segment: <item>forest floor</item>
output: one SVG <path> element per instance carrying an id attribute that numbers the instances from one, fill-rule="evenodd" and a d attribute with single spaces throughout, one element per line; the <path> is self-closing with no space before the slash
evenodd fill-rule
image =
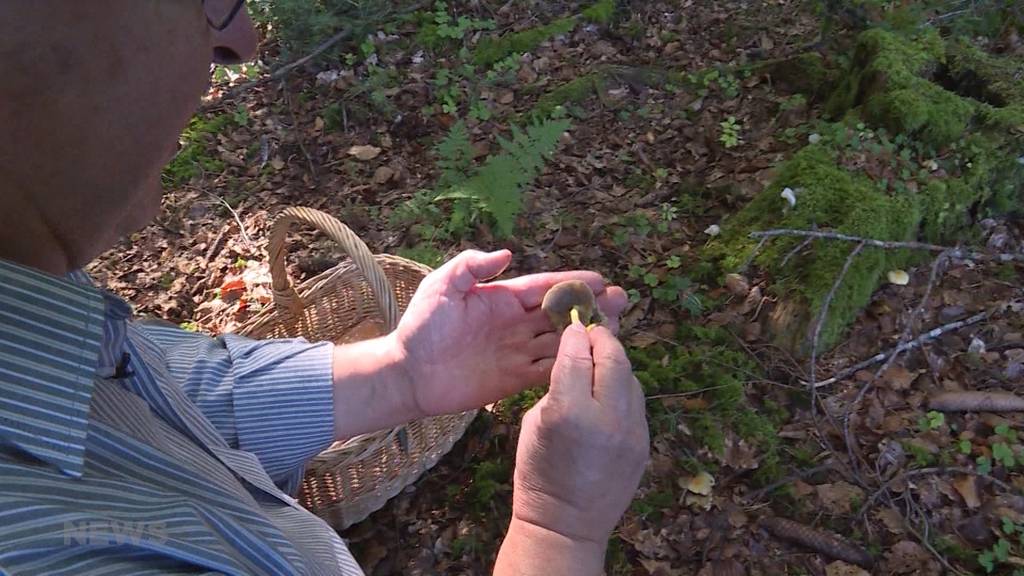
<path id="1" fill-rule="evenodd" d="M 649 395 L 653 458 L 638 495 L 610 542 L 607 571 L 614 575 L 869 574 L 1005 573 L 1024 568 L 1024 517 L 1021 412 L 936 411 L 944 393 L 972 390 L 1011 391 L 1024 381 L 1024 299 L 1021 262 L 944 257 L 908 268 L 909 282 L 885 283 L 835 347 L 812 362 L 772 344 L 764 324 L 777 298 L 769 277 L 754 270 L 724 280 L 701 260 L 713 230 L 771 183 L 777 166 L 806 144 L 822 114 L 817 99 L 798 97 L 757 63 L 802 54 L 820 38 L 821 15 L 798 0 L 696 2 L 633 2 L 613 23 L 582 22 L 521 55 L 467 69 L 468 51 L 424 49 L 415 20 L 397 20 L 347 55 L 224 99 L 221 93 L 247 78 L 218 79 L 168 173 L 163 209 L 156 222 L 98 259 L 88 269 L 99 282 L 131 301 L 138 311 L 213 334 L 232 331 L 270 301 L 266 248 L 268 223 L 281 208 L 297 205 L 321 208 L 349 225 L 375 252 L 410 256 L 434 264 L 467 248 L 510 248 L 515 256 L 508 276 L 558 269 L 594 269 L 631 291 L 621 333 Z M 526 394 L 481 414 L 449 455 L 380 511 L 343 532 L 368 574 L 488 574 L 509 517 L 512 466 L 520 416 L 535 395 Z M 444 207 L 423 199 L 439 176 L 435 146 L 461 116 L 480 159 L 499 151 L 498 136 L 554 88 L 604 69 L 601 85 L 565 104 L 571 126 L 539 178 L 528 188 L 513 236 L 503 238 L 480 220 L 458 235 L 436 222 Z M 572 13 L 564 4 L 510 3 L 492 10 L 482 2 L 450 9 L 475 21 L 495 20 L 498 33 L 535 28 Z M 302 281 L 336 264 L 342 257 L 323 237 L 306 230 L 290 242 L 292 276 Z M 990 219 L 978 223 L 969 242 L 980 251 L 1020 254 L 1024 230 L 1014 222 Z M 905 352 L 855 371 L 848 367 L 940 326 L 949 330 Z M 647 78 L 651 68 L 692 74 L 685 86 Z M 808 392 L 807 382 L 836 376 L 839 381 Z M 471 31 L 458 41 L 471 46 L 480 39 Z"/>

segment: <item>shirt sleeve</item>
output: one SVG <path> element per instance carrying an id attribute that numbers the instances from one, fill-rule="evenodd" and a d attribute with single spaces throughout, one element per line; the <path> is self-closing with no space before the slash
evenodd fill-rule
<path id="1" fill-rule="evenodd" d="M 226 334 L 216 338 L 178 328 L 153 324 L 142 324 L 141 329 L 161 346 L 165 354 L 168 368 L 185 393 L 214 425 L 230 446 L 255 454 L 271 478 L 286 492 L 294 492 L 306 464 L 311 458 L 331 445 L 334 435 L 332 358 L 334 345 L 330 342 L 310 343 L 303 339 L 255 340 L 233 334 Z"/>

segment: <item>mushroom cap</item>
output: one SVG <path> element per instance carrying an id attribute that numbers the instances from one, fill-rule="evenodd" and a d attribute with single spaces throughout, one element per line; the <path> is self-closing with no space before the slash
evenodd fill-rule
<path id="1" fill-rule="evenodd" d="M 587 284 L 578 280 L 568 280 L 554 285 L 546 293 L 541 306 L 542 310 L 547 314 L 553 326 L 559 330 L 563 329 L 571 323 L 570 311 L 575 308 L 579 314 L 582 324 L 601 322 L 603 318 L 597 305 L 595 296 Z"/>

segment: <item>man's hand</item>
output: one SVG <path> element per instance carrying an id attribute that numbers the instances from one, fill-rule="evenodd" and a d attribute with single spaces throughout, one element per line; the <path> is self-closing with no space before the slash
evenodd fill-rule
<path id="1" fill-rule="evenodd" d="M 531 275 L 504 281 L 482 283 L 501 273 L 509 264 L 512 255 L 507 251 L 488 253 L 467 250 L 426 277 L 417 290 L 394 335 L 410 377 L 416 411 L 423 415 L 435 415 L 477 408 L 548 380 L 559 344 L 558 336 L 540 307 L 544 295 L 551 286 L 564 280 L 577 279 L 586 282 L 597 296 L 598 303 L 614 329 L 626 303 L 626 296 L 622 288 L 605 286 L 599 274 L 592 272 L 566 272 Z"/>
<path id="2" fill-rule="evenodd" d="M 513 519 L 496 567 L 496 574 L 600 574 L 607 538 L 630 502 L 639 483 L 649 455 L 649 442 L 643 394 L 621 345 L 607 328 L 598 326 L 588 332 L 577 322 L 564 331 L 548 394 L 524 416 L 517 453 L 513 497 Z"/>

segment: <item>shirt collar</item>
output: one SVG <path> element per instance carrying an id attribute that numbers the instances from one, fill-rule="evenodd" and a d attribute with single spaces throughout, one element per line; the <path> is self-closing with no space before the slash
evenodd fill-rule
<path id="1" fill-rule="evenodd" d="M 89 409 L 95 379 L 112 377 L 123 355 L 126 321 L 132 310 L 126 302 L 95 287 L 84 272 L 78 271 L 61 278 L 0 259 L 0 438 L 73 476 L 80 476 L 83 472 Z"/>

